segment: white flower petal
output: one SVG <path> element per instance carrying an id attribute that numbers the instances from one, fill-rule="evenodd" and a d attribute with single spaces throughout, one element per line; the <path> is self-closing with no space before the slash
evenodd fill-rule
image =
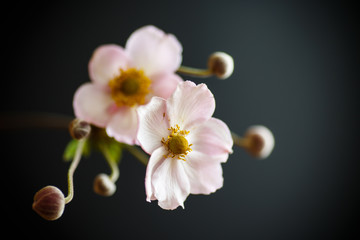
<path id="1" fill-rule="evenodd" d="M 155 196 L 154 195 L 154 191 L 152 183 L 152 178 L 153 174 L 161 163 L 165 161 L 165 157 L 163 156 L 167 154 L 167 152 L 164 147 L 158 147 L 160 148 L 155 149 L 152 154 L 147 165 L 146 171 L 145 182 L 145 187 L 147 198 L 145 199 L 149 202 L 152 200 L 156 200 Z"/>
<path id="2" fill-rule="evenodd" d="M 153 173 L 151 181 L 154 191 L 154 195 L 158 201 L 159 206 L 165 209 L 171 210 L 175 209 L 179 206 L 182 206 L 184 209 L 184 202 L 190 193 L 190 183 L 187 175 L 184 168 L 184 164 L 186 164 L 184 161 L 174 158 L 168 158 L 163 161 L 157 168 Z"/>
<path id="3" fill-rule="evenodd" d="M 214 192 L 219 189 L 223 186 L 223 174 L 222 169 L 221 162 L 223 162 L 224 157 L 227 158 L 227 154 L 225 154 L 214 156 L 195 151 L 193 151 L 187 155 L 186 160 L 187 165 L 185 168 L 186 173 L 189 178 L 191 187 L 191 194 L 209 194 Z"/>
<path id="4" fill-rule="evenodd" d="M 212 118 L 202 124 L 198 125 L 190 130 L 190 134 L 188 135 L 188 139 L 189 143 L 193 144 L 192 149 L 209 155 L 213 155 L 224 154 L 232 153 L 233 139 L 232 139 L 230 131 L 228 127 L 224 122 L 216 118 Z"/>
<path id="5" fill-rule="evenodd" d="M 106 128 L 106 132 L 110 137 L 114 137 L 117 141 L 132 145 L 137 143 L 137 138 L 136 138 L 138 123 L 136 108 L 124 107 L 120 108 L 119 108 L 111 119 Z"/>
<path id="6" fill-rule="evenodd" d="M 139 142 L 144 151 L 150 154 L 156 149 L 162 146 L 161 139 L 167 137 L 169 133 L 169 124 L 168 119 L 166 115 L 166 103 L 164 99 L 157 97 L 153 97 L 150 102 L 146 105 L 140 106 L 137 110 L 139 118 L 138 139 Z"/>
<path id="7" fill-rule="evenodd" d="M 179 83 L 183 82 L 182 78 L 178 75 L 173 73 L 163 73 L 165 74 L 155 75 L 151 76 L 152 84 L 151 83 L 152 94 L 155 96 L 161 97 L 165 99 L 168 99 L 173 93 L 176 89 Z"/>
<path id="8" fill-rule="evenodd" d="M 79 87 L 75 93 L 73 101 L 73 106 L 76 117 L 93 124 L 99 127 L 105 127 L 109 121 L 112 116 L 112 111 L 111 113 L 110 108 L 113 102 L 109 94 L 98 87 L 91 83 L 85 83 Z"/>
<path id="9" fill-rule="evenodd" d="M 161 30 L 153 26 L 144 26 L 131 34 L 125 46 L 126 51 L 131 58 L 135 66 L 144 70 L 147 75 L 150 75 L 165 72 L 175 72 L 180 66 L 182 59 L 182 47 L 179 41 L 171 34 L 166 34 Z"/>
<path id="10" fill-rule="evenodd" d="M 205 84 L 201 84 L 197 85 L 190 81 L 186 81 L 179 84 L 172 96 L 168 99 L 167 104 L 167 108 L 170 120 L 171 127 L 177 124 L 183 129 L 187 130 L 191 128 L 193 125 L 202 123 L 210 119 L 215 109 L 215 100 L 213 95 L 210 91 Z"/>
<path id="11" fill-rule="evenodd" d="M 120 68 L 126 69 L 130 63 L 127 54 L 122 47 L 114 44 L 107 44 L 96 48 L 89 62 L 88 69 L 89 67 L 89 75 L 91 80 L 96 84 L 104 87 L 108 85 L 108 82 L 120 73 Z"/>

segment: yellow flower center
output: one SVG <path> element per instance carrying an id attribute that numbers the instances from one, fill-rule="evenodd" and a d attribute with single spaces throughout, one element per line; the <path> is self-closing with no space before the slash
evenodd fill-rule
<path id="1" fill-rule="evenodd" d="M 185 156 L 193 150 L 191 148 L 192 144 L 189 145 L 188 140 L 187 142 L 186 135 L 190 132 L 185 130 L 180 130 L 180 128 L 177 124 L 176 127 L 172 127 L 167 130 L 171 131 L 166 141 L 164 137 L 161 141 L 166 148 L 168 152 L 168 154 L 163 156 L 166 158 L 173 158 L 177 157 L 180 160 L 186 161 Z"/>
<path id="2" fill-rule="evenodd" d="M 123 106 L 127 106 L 131 107 L 135 105 L 141 105 L 145 104 L 146 97 L 150 92 L 149 88 L 151 84 L 151 80 L 146 76 L 142 70 L 138 70 L 134 68 L 131 68 L 126 70 L 120 69 L 120 75 L 116 76 L 116 77 L 109 81 L 109 86 L 111 91 L 111 95 L 116 104 L 120 107 Z"/>

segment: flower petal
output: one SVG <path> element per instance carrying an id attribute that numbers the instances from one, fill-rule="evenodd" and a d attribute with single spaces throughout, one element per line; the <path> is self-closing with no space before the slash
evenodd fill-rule
<path id="1" fill-rule="evenodd" d="M 88 66 L 90 79 L 96 84 L 102 86 L 107 86 L 109 81 L 113 78 L 120 73 L 120 68 L 126 68 L 130 65 L 129 59 L 126 53 L 123 48 L 117 45 L 113 44 L 107 44 L 96 48 L 89 62 Z"/>
<path id="2" fill-rule="evenodd" d="M 190 192 L 190 183 L 185 171 L 184 166 L 185 162 L 180 160 L 169 158 L 165 159 L 164 155 L 166 152 L 164 148 L 160 147 L 154 151 L 150 158 L 146 173 L 145 183 L 147 195 L 147 200 L 150 201 L 150 199 L 157 199 L 159 206 L 165 209 L 171 210 L 175 209 L 179 206 L 185 207 L 183 204 Z"/>
<path id="3" fill-rule="evenodd" d="M 223 186 L 223 175 L 221 163 L 223 156 L 220 155 L 216 156 L 209 155 L 195 151 L 194 151 L 187 155 L 186 161 L 187 165 L 185 169 L 190 181 L 191 188 L 190 192 L 193 194 L 209 194 L 214 192 L 219 189 Z"/>
<path id="4" fill-rule="evenodd" d="M 161 30 L 153 26 L 145 26 L 133 32 L 127 41 L 125 48 L 135 66 L 144 70 L 147 75 L 150 75 L 163 72 L 175 72 L 180 66 L 182 59 L 182 47 L 179 41 L 171 34 L 166 34 Z"/>
<path id="5" fill-rule="evenodd" d="M 107 134 L 111 137 L 114 137 L 117 141 L 132 145 L 136 144 L 137 142 L 136 134 L 137 134 L 138 121 L 136 109 L 135 107 L 129 108 L 131 107 L 123 107 L 118 109 L 118 110 L 111 119 L 108 124 L 106 130 Z"/>
<path id="6" fill-rule="evenodd" d="M 210 155 L 218 155 L 232 153 L 233 140 L 229 129 L 227 125 L 222 121 L 218 119 L 214 118 L 210 118 L 208 121 L 193 128 L 188 136 L 188 142 L 192 144 L 192 150 L 197 151 Z M 226 161 L 227 158 L 223 160 Z"/>
<path id="7" fill-rule="evenodd" d="M 168 99 L 167 104 L 167 108 L 171 126 L 175 126 L 177 124 L 183 129 L 188 130 L 195 124 L 199 124 L 211 118 L 212 114 L 214 113 L 215 107 L 215 100 L 213 95 L 210 91 L 205 84 L 201 84 L 197 85 L 190 81 L 186 81 L 179 84 L 172 96 Z"/>
<path id="8" fill-rule="evenodd" d="M 182 82 L 183 82 L 182 78 L 178 75 L 173 73 L 163 73 L 165 74 L 160 74 L 151 76 L 152 82 L 151 88 L 154 96 L 163 97 L 161 98 L 167 99 L 171 96 L 176 89 L 177 85 Z"/>
<path id="9" fill-rule="evenodd" d="M 183 166 L 183 164 L 187 164 L 184 161 L 170 158 L 165 160 L 157 169 L 154 173 L 152 180 L 152 184 L 154 188 L 155 192 L 154 194 L 158 201 L 158 204 L 161 208 L 171 210 L 175 209 L 179 206 L 184 207 L 184 202 L 190 193 L 190 183 Z"/>
<path id="10" fill-rule="evenodd" d="M 152 176 L 154 172 L 158 167 L 165 159 L 164 154 L 165 156 L 167 152 L 164 147 L 160 147 L 153 151 L 153 152 L 151 156 L 147 165 L 146 171 L 145 182 L 145 187 L 147 198 L 145 199 L 149 202 L 152 200 L 156 200 L 156 198 L 154 195 L 154 191 L 152 183 Z"/>
<path id="11" fill-rule="evenodd" d="M 78 88 L 74 95 L 73 104 L 74 111 L 76 117 L 86 121 L 95 125 L 99 127 L 105 127 L 112 115 L 111 111 L 108 110 L 113 103 L 110 95 L 106 92 L 91 83 L 85 83 Z"/>
<path id="12" fill-rule="evenodd" d="M 154 150 L 162 146 L 161 141 L 163 137 L 167 137 L 169 133 L 168 127 L 169 129 L 168 119 L 165 114 L 166 114 L 166 103 L 164 99 L 157 97 L 153 97 L 150 102 L 146 105 L 140 106 L 137 110 L 139 119 L 138 136 L 138 140 L 141 146 L 146 153 L 152 154 Z"/>

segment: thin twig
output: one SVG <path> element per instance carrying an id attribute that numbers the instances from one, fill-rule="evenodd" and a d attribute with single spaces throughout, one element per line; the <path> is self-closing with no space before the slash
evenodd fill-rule
<path id="1" fill-rule="evenodd" d="M 0 113 L 0 130 L 20 130 L 34 128 L 58 129 L 63 130 L 68 128 L 70 122 L 75 118 L 67 115 L 51 113 L 35 112 L 27 112 L 21 113 L 13 112 L 11 113 Z"/>

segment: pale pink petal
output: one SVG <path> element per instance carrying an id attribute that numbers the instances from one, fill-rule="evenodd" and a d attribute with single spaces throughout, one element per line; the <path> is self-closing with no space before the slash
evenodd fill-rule
<path id="1" fill-rule="evenodd" d="M 152 200 L 156 200 L 156 198 L 154 195 L 154 191 L 152 183 L 152 177 L 154 173 L 161 164 L 166 160 L 164 156 L 165 154 L 166 156 L 167 152 L 164 147 L 160 147 L 156 149 L 155 149 L 151 155 L 151 156 L 147 165 L 146 171 L 145 182 L 145 187 L 147 198 L 145 199 L 149 202 Z"/>
<path id="2" fill-rule="evenodd" d="M 146 153 L 152 154 L 154 150 L 162 146 L 161 140 L 169 135 L 169 125 L 168 118 L 166 115 L 166 103 L 164 99 L 157 97 L 153 97 L 150 102 L 146 105 L 141 106 L 137 108 L 139 119 L 138 136 L 138 140 L 141 146 Z"/>
<path id="3" fill-rule="evenodd" d="M 223 161 L 223 155 L 212 156 L 197 151 L 193 151 L 187 155 L 186 160 L 187 166 L 184 168 L 190 181 L 191 189 L 191 194 L 209 194 L 214 192 L 219 189 L 223 186 L 223 176 L 222 167 L 220 163 Z"/>
<path id="4" fill-rule="evenodd" d="M 189 134 L 187 138 L 189 143 L 193 144 L 191 148 L 195 151 L 198 151 L 210 155 L 215 155 L 232 153 L 233 140 L 231 136 L 231 133 L 228 127 L 224 122 L 220 120 L 215 118 L 211 118 L 205 122 L 191 129 Z"/>
<path id="5" fill-rule="evenodd" d="M 151 75 L 163 72 L 175 72 L 180 66 L 182 59 L 182 47 L 179 41 L 171 34 L 166 34 L 161 30 L 153 26 L 145 26 L 133 32 L 127 41 L 125 48 L 135 66 L 144 70 L 147 75 Z"/>
<path id="6" fill-rule="evenodd" d="M 186 81 L 179 84 L 172 96 L 168 99 L 167 104 L 167 110 L 169 115 L 171 127 L 177 124 L 183 129 L 188 130 L 195 124 L 199 124 L 206 121 L 210 119 L 215 109 L 215 100 L 213 95 L 210 91 L 205 84 L 201 84 L 197 85 L 190 81 Z"/>
<path id="7" fill-rule="evenodd" d="M 109 122 L 106 128 L 106 132 L 110 137 L 114 137 L 117 141 L 132 145 L 136 144 L 137 142 L 136 134 L 137 134 L 138 121 L 136 109 L 134 106 L 133 108 L 127 107 L 122 107 L 118 109 L 118 110 L 113 116 Z"/>
<path id="8" fill-rule="evenodd" d="M 95 85 L 91 83 L 85 83 L 78 88 L 74 95 L 73 104 L 74 111 L 76 117 L 86 121 L 95 125 L 99 127 L 105 127 L 109 121 L 113 113 L 109 110 L 113 102 L 111 96 L 106 92 L 101 89 Z"/>
<path id="9" fill-rule="evenodd" d="M 120 68 L 125 69 L 129 66 L 130 63 L 127 55 L 123 48 L 117 45 L 113 44 L 107 44 L 96 48 L 89 62 L 88 69 L 89 67 L 89 75 L 91 80 L 96 84 L 102 86 L 107 86 L 109 81 L 113 78 L 120 73 Z"/>
<path id="10" fill-rule="evenodd" d="M 172 73 L 164 73 L 162 74 L 154 75 L 150 77 L 152 80 L 151 88 L 153 96 L 158 96 L 164 98 L 164 99 L 168 99 L 172 94 L 175 90 L 178 84 L 182 82 L 183 82 L 182 78 L 176 74 Z"/>
<path id="11" fill-rule="evenodd" d="M 190 183 L 187 175 L 184 168 L 184 164 L 187 164 L 184 161 L 173 158 L 167 158 L 157 165 L 157 168 L 152 170 L 153 173 L 151 177 L 151 181 L 153 190 L 153 195 L 158 201 L 159 206 L 165 209 L 171 210 L 175 209 L 179 206 L 185 207 L 183 204 L 187 197 L 190 193 Z"/>

